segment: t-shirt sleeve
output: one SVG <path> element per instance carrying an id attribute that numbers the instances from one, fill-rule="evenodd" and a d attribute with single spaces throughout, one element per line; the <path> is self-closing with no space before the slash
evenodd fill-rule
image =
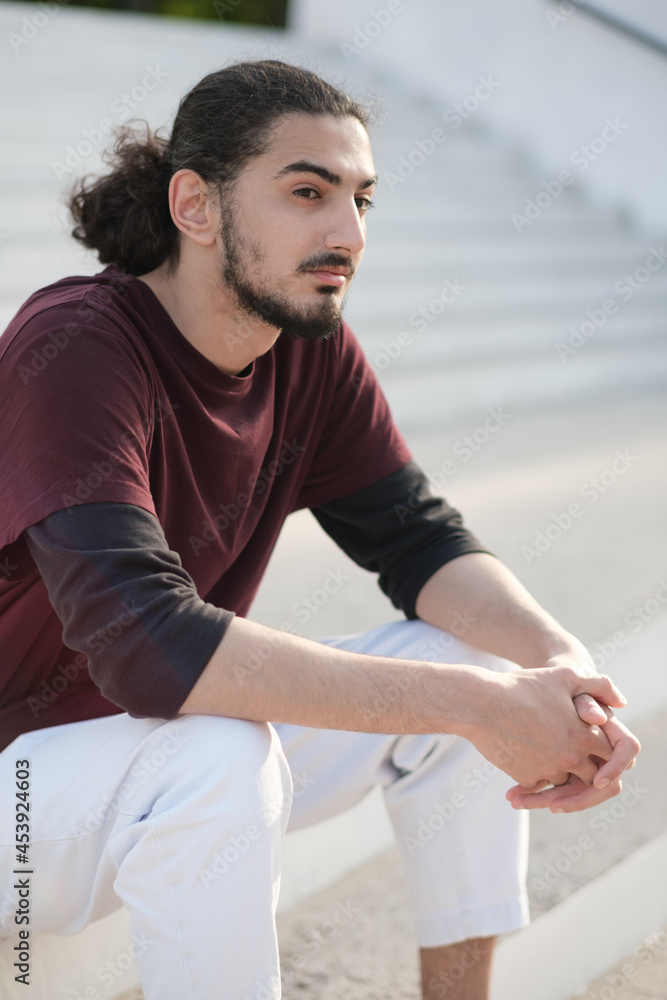
<path id="1" fill-rule="evenodd" d="M 322 433 L 299 498 L 299 507 L 314 507 L 364 488 L 406 464 L 412 457 L 407 445 L 393 420 L 389 407 L 372 368 L 350 328 L 343 322 L 338 333 L 338 351 L 335 389 Z"/>
<path id="2" fill-rule="evenodd" d="M 155 514 L 149 483 L 148 458 L 157 408 L 164 405 L 137 351 L 112 324 L 99 320 L 84 324 L 71 306 L 56 305 L 30 318 L 5 351 L 0 362 L 0 473 L 3 479 L 0 494 L 0 549 L 16 541 L 24 530 L 55 511 L 84 503 L 108 501 L 131 503 Z M 66 346 L 58 347 L 58 337 L 76 315 L 76 335 L 60 340 Z"/>
<path id="3" fill-rule="evenodd" d="M 157 518 L 130 504 L 94 503 L 56 512 L 25 531 L 27 545 L 45 583 L 51 603 L 63 626 L 63 639 L 67 646 L 87 655 L 89 673 L 105 697 L 135 717 L 171 718 L 176 715 L 220 642 L 234 614 L 201 600 L 177 553 L 170 550 Z"/>
<path id="4" fill-rule="evenodd" d="M 464 554 L 489 551 L 464 525 L 460 513 L 441 498 L 432 496 L 427 479 L 417 464 L 411 463 L 358 492 L 313 509 L 313 514 L 324 529 L 353 560 L 366 569 L 379 574 L 379 585 L 396 607 L 403 611 L 408 619 L 416 618 L 416 602 L 422 587 L 440 567 Z"/>

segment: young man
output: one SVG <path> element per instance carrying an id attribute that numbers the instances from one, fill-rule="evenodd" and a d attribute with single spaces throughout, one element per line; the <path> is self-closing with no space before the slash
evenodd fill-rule
<path id="1" fill-rule="evenodd" d="M 123 903 L 128 908 L 146 1000 L 253 1000 L 281 995 L 274 920 L 283 833 L 347 809 L 379 782 L 384 788 L 414 907 L 425 998 L 440 996 L 452 963 L 470 968 L 448 996 L 486 997 L 494 937 L 526 922 L 524 806 L 576 811 L 615 795 L 640 746 L 610 711 L 625 701 L 609 679 L 592 675 L 588 654 L 463 527 L 457 513 L 429 494 L 340 309 L 364 250 L 366 219 L 376 180 L 364 109 L 311 73 L 269 61 L 236 65 L 206 77 L 181 103 L 170 140 L 124 135 L 111 173 L 72 199 L 77 236 L 109 265 L 99 276 L 66 279 L 31 296 L 4 333 L 0 349 L 0 448 L 2 453 L 0 639 L 3 648 L 0 776 L 7 799 L 13 793 L 17 761 L 31 773 L 30 864 L 34 872 L 31 931 L 71 933 Z M 380 584 L 408 619 L 346 641 L 318 644 L 244 619 L 285 516 L 309 506 L 327 532 L 359 563 L 380 574 Z M 8 812 L 0 828 L 2 935 L 14 935 L 15 822 Z M 400 524 L 393 510 L 416 490 L 422 501 L 410 521 Z M 415 831 L 437 813 L 440 833 L 416 848 Z M 291 774 L 303 776 L 297 795 L 292 792 Z"/>

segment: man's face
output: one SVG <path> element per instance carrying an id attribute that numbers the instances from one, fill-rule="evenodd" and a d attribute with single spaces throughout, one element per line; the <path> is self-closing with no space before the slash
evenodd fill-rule
<path id="1" fill-rule="evenodd" d="M 365 213 L 370 205 L 376 179 L 368 135 L 357 119 L 291 115 L 282 117 L 274 127 L 268 149 L 245 166 L 231 192 L 223 195 L 220 220 L 222 278 L 226 287 L 234 293 L 241 307 L 250 315 L 263 320 L 292 338 L 326 339 L 338 328 L 343 300 L 363 253 L 365 241 Z"/>

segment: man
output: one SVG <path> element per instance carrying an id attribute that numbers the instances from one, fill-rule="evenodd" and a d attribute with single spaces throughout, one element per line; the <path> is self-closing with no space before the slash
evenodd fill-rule
<path id="1" fill-rule="evenodd" d="M 494 938 L 525 923 L 525 832 L 519 808 L 582 809 L 615 795 L 640 746 L 610 711 L 625 701 L 608 678 L 593 676 L 585 649 L 546 613 L 428 489 L 339 310 L 364 250 L 366 219 L 376 179 L 363 108 L 310 73 L 270 60 L 230 67 L 204 79 L 182 100 L 169 141 L 126 133 L 118 144 L 112 172 L 74 197 L 75 235 L 110 266 L 94 278 L 68 278 L 28 299 L 3 337 L 0 373 L 4 582 L 0 583 L 3 737 L 2 786 L 11 796 L 18 762 L 31 773 L 30 864 L 35 873 L 31 930 L 70 934 L 124 902 L 131 921 L 146 1000 L 272 998 L 281 995 L 274 920 L 283 833 L 342 811 L 381 783 L 402 853 L 421 952 L 424 998 L 441 996 L 448 967 L 477 957 L 449 997 L 486 997 Z M 325 529 L 359 563 L 380 574 L 380 584 L 409 620 L 321 645 L 244 619 L 286 515 L 309 506 Z M 3 893 L 12 897 L 16 825 L 9 815 L 1 827 Z M 442 834 L 416 850 L 414 833 L 440 806 Z M 393 510 L 416 490 L 422 502 L 403 526 Z M 4 936 L 14 934 L 12 908 L 2 910 Z M 290 774 L 308 776 L 293 795 Z"/>

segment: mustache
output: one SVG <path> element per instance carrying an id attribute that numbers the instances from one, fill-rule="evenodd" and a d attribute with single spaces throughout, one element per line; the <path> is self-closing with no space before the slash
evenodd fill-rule
<path id="1" fill-rule="evenodd" d="M 332 252 L 310 257 L 303 261 L 297 268 L 297 273 L 304 273 L 311 270 L 325 269 L 328 267 L 343 267 L 348 271 L 350 278 L 354 274 L 356 269 L 352 257 L 338 254 Z"/>

